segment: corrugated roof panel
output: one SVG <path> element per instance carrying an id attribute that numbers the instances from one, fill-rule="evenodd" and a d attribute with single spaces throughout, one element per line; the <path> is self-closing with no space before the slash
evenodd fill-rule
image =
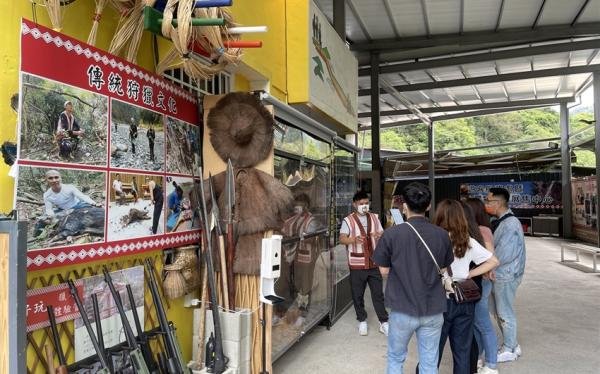
<path id="1" fill-rule="evenodd" d="M 535 70 L 548 69 L 554 68 L 567 67 L 569 55 L 568 51 L 563 53 L 547 54 L 545 55 L 535 56 L 533 61 Z"/>
<path id="2" fill-rule="evenodd" d="M 346 32 L 347 37 L 351 40 L 355 42 L 367 42 L 367 36 L 363 32 L 359 23 L 347 3 L 346 2 L 345 10 Z"/>
<path id="3" fill-rule="evenodd" d="M 462 66 L 465 72 L 468 77 L 474 77 L 494 75 L 496 74 L 495 68 L 493 62 L 480 62 L 482 63 L 467 64 Z"/>
<path id="4" fill-rule="evenodd" d="M 579 10 L 585 1 L 586 0 L 547 0 L 539 21 L 537 26 L 558 25 L 570 24 L 577 14 Z"/>
<path id="5" fill-rule="evenodd" d="M 436 0 L 427 2 L 427 10 L 431 34 L 439 34 L 460 33 L 460 0 Z"/>
<path id="6" fill-rule="evenodd" d="M 520 0 L 506 0 L 500 25 L 500 29 L 523 27 L 530 27 L 534 22 L 538 11 L 541 5 L 543 0 L 530 0 L 526 1 Z"/>
<path id="7" fill-rule="evenodd" d="M 423 83 L 431 82 L 432 81 L 430 77 L 423 71 L 406 71 L 408 72 L 403 72 L 402 74 L 410 84 Z"/>
<path id="8" fill-rule="evenodd" d="M 391 9 L 394 18 L 398 26 L 401 37 L 426 35 L 426 28 L 424 22 L 423 14 L 420 1 L 418 0 L 395 0 L 390 1 Z"/>
<path id="9" fill-rule="evenodd" d="M 568 97 L 569 96 L 573 96 L 575 92 L 585 81 L 591 74 L 577 74 L 573 75 L 565 76 L 562 87 L 561 93 L 569 93 Z"/>
<path id="10" fill-rule="evenodd" d="M 526 80 L 505 82 L 505 86 L 509 95 L 511 100 L 528 100 L 535 99 L 534 90 L 534 80 L 530 79 L 531 80 Z"/>
<path id="11" fill-rule="evenodd" d="M 429 70 L 430 73 L 439 80 L 447 80 L 460 79 L 464 78 L 458 66 L 452 66 L 450 67 L 438 68 Z"/>
<path id="12" fill-rule="evenodd" d="M 500 7 L 500 1 L 494 0 L 464 0 L 464 6 L 465 10 L 464 19 L 464 32 L 486 30 L 494 30 L 497 22 L 497 17 Z"/>
<path id="13" fill-rule="evenodd" d="M 530 58 L 515 58 L 517 59 L 498 60 L 497 63 L 498 69 L 501 74 L 514 73 L 519 72 L 530 71 L 531 69 L 530 62 Z"/>
<path id="14" fill-rule="evenodd" d="M 384 5 L 381 0 L 360 0 L 358 1 L 354 0 L 352 2 L 372 39 L 377 39 L 394 38 L 395 35 Z"/>
<path id="15" fill-rule="evenodd" d="M 421 93 L 417 92 L 406 92 L 401 94 L 411 102 L 417 105 L 432 105 L 430 101 L 424 96 Z"/>
<path id="16" fill-rule="evenodd" d="M 320 10 L 323 12 L 330 21 L 333 19 L 333 1 L 327 0 L 315 0 L 315 2 Z"/>
<path id="17" fill-rule="evenodd" d="M 477 85 L 477 88 L 481 95 L 484 100 L 489 101 L 506 101 L 506 97 L 501 83 L 491 83 L 487 84 Z"/>
<path id="18" fill-rule="evenodd" d="M 579 66 L 586 65 L 588 59 L 594 51 L 592 50 L 584 50 L 580 51 L 576 51 L 572 52 L 571 57 L 571 66 Z"/>
<path id="19" fill-rule="evenodd" d="M 591 0 L 590 2 L 580 17 L 577 23 L 596 22 L 600 21 L 600 0 Z"/>

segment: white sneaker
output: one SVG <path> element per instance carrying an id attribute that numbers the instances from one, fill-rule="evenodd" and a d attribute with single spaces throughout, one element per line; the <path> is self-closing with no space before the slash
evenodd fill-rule
<path id="1" fill-rule="evenodd" d="M 484 365 L 483 360 L 484 359 L 478 359 L 477 363 L 477 367 L 478 371 L 482 369 Z"/>
<path id="2" fill-rule="evenodd" d="M 368 326 L 366 321 L 361 321 L 363 322 L 360 322 L 358 327 L 359 333 L 360 336 L 364 336 L 368 335 Z"/>
<path id="3" fill-rule="evenodd" d="M 510 350 L 503 349 L 502 351 L 498 352 L 497 358 L 497 362 L 500 363 L 505 362 L 509 362 L 517 360 L 518 356 L 518 355 L 513 352 L 509 351 Z"/>
<path id="4" fill-rule="evenodd" d="M 382 322 L 384 323 L 380 323 L 380 325 L 379 332 L 382 333 L 386 336 L 388 336 L 389 328 L 389 323 L 387 322 Z"/>
<path id="5" fill-rule="evenodd" d="M 486 366 L 484 366 L 476 373 L 481 374 L 497 374 L 499 373 L 497 369 L 492 369 Z"/>
<path id="6" fill-rule="evenodd" d="M 520 345 L 517 345 L 515 349 L 514 348 L 514 352 L 519 358 L 522 354 L 522 351 Z"/>

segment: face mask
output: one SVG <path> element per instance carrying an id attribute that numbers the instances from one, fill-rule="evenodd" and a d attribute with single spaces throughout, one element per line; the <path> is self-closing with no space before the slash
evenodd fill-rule
<path id="1" fill-rule="evenodd" d="M 294 209 L 294 213 L 295 215 L 299 215 L 303 213 L 303 207 L 301 206 L 295 206 Z"/>
<path id="2" fill-rule="evenodd" d="M 365 214 L 369 212 L 369 204 L 362 204 L 357 206 L 357 212 L 360 214 Z"/>

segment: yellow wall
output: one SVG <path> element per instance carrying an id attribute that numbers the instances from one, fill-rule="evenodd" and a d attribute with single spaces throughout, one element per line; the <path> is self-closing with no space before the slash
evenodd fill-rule
<path id="1" fill-rule="evenodd" d="M 270 93 L 282 101 L 287 102 L 286 53 L 286 4 L 290 0 L 258 0 L 252 1 L 241 0 L 233 2 L 231 9 L 236 21 L 245 26 L 252 26 L 267 25 L 268 33 L 246 34 L 242 36 L 242 40 L 263 40 L 263 48 L 244 50 L 243 61 L 270 81 Z"/>
<path id="2" fill-rule="evenodd" d="M 305 0 L 288 0 L 287 13 L 288 24 L 286 32 L 288 45 L 287 56 L 288 101 L 295 103 L 309 102 L 309 55 L 308 40 L 310 40 L 309 19 L 309 1 Z"/>

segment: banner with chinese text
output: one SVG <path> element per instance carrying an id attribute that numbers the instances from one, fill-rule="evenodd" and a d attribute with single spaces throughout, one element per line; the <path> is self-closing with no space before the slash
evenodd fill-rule
<path id="1" fill-rule="evenodd" d="M 194 213 L 196 201 L 193 197 L 194 175 L 200 163 L 200 137 L 196 96 L 159 76 L 89 45 L 26 20 L 22 20 L 21 35 L 21 87 L 19 95 L 19 130 L 18 157 L 19 173 L 15 189 L 15 206 L 21 218 L 29 221 L 28 240 L 28 269 L 33 270 L 89 261 L 150 250 L 183 245 L 197 241 L 199 237 L 199 222 Z"/>
<path id="2" fill-rule="evenodd" d="M 507 189 L 511 195 L 510 200 L 510 205 L 511 209 L 536 209 L 553 210 L 562 209 L 562 187 L 559 181 L 548 181 L 544 182 L 538 181 L 522 181 L 520 182 L 500 182 L 466 183 L 460 185 L 461 197 L 470 197 L 479 198 L 483 200 L 487 197 L 488 192 L 490 188 L 498 187 Z"/>

